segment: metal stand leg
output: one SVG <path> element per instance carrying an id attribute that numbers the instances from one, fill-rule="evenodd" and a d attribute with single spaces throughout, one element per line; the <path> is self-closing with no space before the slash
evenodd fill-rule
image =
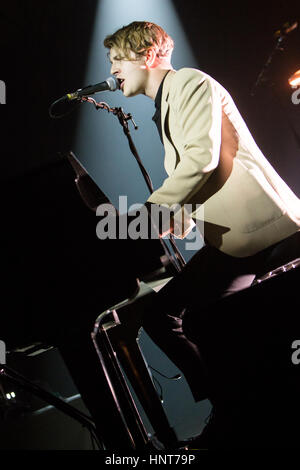
<path id="1" fill-rule="evenodd" d="M 92 334 L 94 345 L 113 397 L 116 406 L 127 430 L 128 435 L 132 449 L 139 449 L 144 448 L 149 440 L 147 434 L 124 377 L 122 372 L 116 359 L 115 354 L 105 330 L 100 333 L 97 332 Z"/>
<path id="2" fill-rule="evenodd" d="M 148 371 L 144 358 L 139 346 L 136 341 L 120 341 L 116 348 L 117 356 L 128 377 L 143 408 L 154 430 L 159 441 L 163 443 L 166 448 L 176 448 L 178 441 L 174 430 L 171 428 L 161 402 Z"/>
<path id="3" fill-rule="evenodd" d="M 143 355 L 137 342 L 138 332 L 141 326 L 140 312 L 142 311 L 142 302 L 146 296 L 139 301 L 134 301 L 122 306 L 117 310 L 108 310 L 98 317 L 92 337 L 103 368 L 106 368 L 106 376 L 116 403 L 123 399 L 123 407 L 119 402 L 119 407 L 125 421 L 134 423 L 134 432 L 145 434 L 144 428 L 123 375 L 121 365 L 135 392 L 155 432 L 157 439 L 167 448 L 178 448 L 179 443 L 175 433 L 170 425 L 156 390 Z M 124 383 L 126 387 L 126 399 L 124 403 Z M 115 369 L 110 374 L 112 362 Z M 137 422 L 139 431 L 136 427 Z"/>
<path id="4" fill-rule="evenodd" d="M 103 446 L 98 437 L 97 434 L 94 422 L 86 415 L 80 411 L 40 387 L 26 379 L 26 378 L 14 370 L 3 364 L 0 364 L 0 376 L 4 377 L 5 379 L 31 393 L 36 396 L 40 398 L 47 403 L 48 403 L 77 421 L 83 426 L 86 427 L 93 436 L 97 443 L 99 449 L 103 449 Z"/>

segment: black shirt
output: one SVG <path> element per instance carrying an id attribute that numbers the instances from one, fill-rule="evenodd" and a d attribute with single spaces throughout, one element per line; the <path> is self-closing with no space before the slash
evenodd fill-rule
<path id="1" fill-rule="evenodd" d="M 160 85 L 155 98 L 155 106 L 156 110 L 155 113 L 152 118 L 157 127 L 161 142 L 163 143 L 162 134 L 161 115 L 161 106 L 162 94 L 163 84 L 166 77 L 169 72 L 169 70 L 164 77 Z"/>

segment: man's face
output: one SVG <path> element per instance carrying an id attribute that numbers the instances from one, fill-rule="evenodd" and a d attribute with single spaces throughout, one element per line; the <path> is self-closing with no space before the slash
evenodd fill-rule
<path id="1" fill-rule="evenodd" d="M 122 51 L 115 48 L 112 48 L 110 51 L 111 73 L 117 77 L 121 81 L 120 88 L 126 97 L 134 96 L 140 94 L 144 94 L 147 78 L 147 72 L 145 64 L 145 58 L 137 58 L 133 52 L 130 52 L 130 56 L 132 60 L 127 59 Z"/>

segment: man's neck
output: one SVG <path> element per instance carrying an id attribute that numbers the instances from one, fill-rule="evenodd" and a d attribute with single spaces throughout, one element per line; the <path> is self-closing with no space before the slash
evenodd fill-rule
<path id="1" fill-rule="evenodd" d="M 149 78 L 146 85 L 145 90 L 145 95 L 152 99 L 153 100 L 155 100 L 155 98 L 161 83 L 165 76 L 168 72 L 169 70 L 173 70 L 172 66 L 169 63 L 169 65 L 162 68 L 157 68 L 150 71 L 149 72 Z"/>

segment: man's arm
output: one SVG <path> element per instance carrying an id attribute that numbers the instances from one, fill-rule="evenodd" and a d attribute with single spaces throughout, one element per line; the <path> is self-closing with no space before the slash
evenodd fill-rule
<path id="1" fill-rule="evenodd" d="M 165 179 L 164 184 L 147 199 L 150 203 L 172 205 L 177 203 L 181 206 L 187 203 L 196 192 L 201 188 L 218 164 L 221 144 L 221 131 L 222 109 L 221 100 L 213 81 L 208 77 L 193 69 L 181 69 L 174 77 L 170 92 L 169 103 L 175 113 L 181 133 L 180 139 L 183 143 L 184 149 L 180 156 L 180 161 L 172 175 Z M 172 127 L 170 133 L 172 139 Z"/>

